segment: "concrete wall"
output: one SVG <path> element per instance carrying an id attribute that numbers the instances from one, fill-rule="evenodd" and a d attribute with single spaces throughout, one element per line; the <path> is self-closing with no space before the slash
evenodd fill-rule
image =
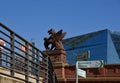
<path id="1" fill-rule="evenodd" d="M 7 77 L 0 75 L 0 83 L 25 83 L 25 82 L 18 80 Z"/>
<path id="2" fill-rule="evenodd" d="M 15 78 L 3 75 L 0 74 L 0 83 L 26 83 L 24 81 L 16 79 Z M 5 68 L 0 67 L 0 73 L 4 73 L 5 74 L 10 75 L 10 70 L 9 70 Z M 15 73 L 14 77 L 15 77 L 25 80 L 25 75 L 24 74 L 16 73 Z M 30 77 L 29 76 L 29 81 L 33 83 L 36 83 L 36 80 L 34 78 L 36 77 L 33 75 L 29 75 Z M 39 83 L 42 83 L 43 78 L 40 77 L 39 79 L 42 81 Z"/>

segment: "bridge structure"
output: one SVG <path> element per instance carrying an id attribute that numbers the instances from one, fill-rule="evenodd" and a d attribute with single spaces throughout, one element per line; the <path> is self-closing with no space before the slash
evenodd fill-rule
<path id="1" fill-rule="evenodd" d="M 29 42 L 19 35 L 6 26 L 4 24 L 0 23 L 0 41 L 3 41 L 0 44 L 0 77 L 2 77 L 9 78 L 14 80 L 18 80 L 20 81 L 16 83 L 58 83 L 55 72 L 48 54 L 43 53 L 42 51 L 35 47 L 34 42 Z"/>

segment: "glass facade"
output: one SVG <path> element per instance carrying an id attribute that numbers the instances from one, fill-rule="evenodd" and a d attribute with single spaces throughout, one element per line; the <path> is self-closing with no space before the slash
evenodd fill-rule
<path id="1" fill-rule="evenodd" d="M 113 42 L 115 46 L 117 52 L 119 56 L 120 59 L 120 32 L 112 31 L 110 31 L 110 32 L 112 39 Z"/>
<path id="2" fill-rule="evenodd" d="M 78 36 L 66 39 L 63 40 L 63 44 L 65 49 L 67 53 L 67 59 L 68 63 L 72 65 L 73 64 L 75 64 L 76 60 L 78 60 L 77 56 L 78 58 L 79 56 L 79 60 L 104 60 L 104 63 L 107 64 L 111 64 L 120 63 L 120 36 L 118 33 L 116 34 L 107 29 L 103 30 L 102 30 L 90 33 L 83 35 Z M 85 55 L 86 53 L 84 52 L 88 52 L 89 50 L 89 55 Z M 113 58 L 114 56 L 114 60 Z"/>

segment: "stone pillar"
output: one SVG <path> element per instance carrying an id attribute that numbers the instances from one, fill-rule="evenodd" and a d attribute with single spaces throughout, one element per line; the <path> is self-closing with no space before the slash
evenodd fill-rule
<path id="1" fill-rule="evenodd" d="M 66 52 L 63 50 L 50 50 L 46 51 L 43 51 L 49 55 L 53 65 L 56 75 L 58 79 L 58 80 L 62 80 L 65 81 L 66 80 L 65 77 L 65 66 L 68 65 L 66 61 Z"/>

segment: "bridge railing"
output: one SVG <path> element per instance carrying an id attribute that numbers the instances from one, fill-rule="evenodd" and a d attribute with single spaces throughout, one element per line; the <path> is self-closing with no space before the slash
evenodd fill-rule
<path id="1" fill-rule="evenodd" d="M 0 24 L 0 42 L 1 40 L 0 47 L 0 66 L 9 70 L 9 74 L 7 73 L 0 72 L 0 74 L 15 78 L 24 81 L 26 83 L 57 83 L 57 79 L 53 69 L 52 64 L 48 55 L 47 54 L 43 54 L 39 49 L 35 47 L 34 42 L 29 42 L 27 41 L 23 38 L 10 29 L 6 26 L 1 23 Z M 24 76 L 22 77 L 16 76 L 16 73 L 22 75 Z"/>

